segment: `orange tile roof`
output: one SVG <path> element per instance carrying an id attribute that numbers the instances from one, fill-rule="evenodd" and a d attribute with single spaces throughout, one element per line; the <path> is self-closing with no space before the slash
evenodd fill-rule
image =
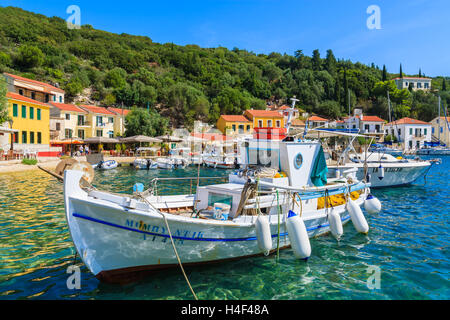
<path id="1" fill-rule="evenodd" d="M 377 116 L 363 116 L 363 117 L 362 121 L 365 122 L 383 122 L 385 121 Z"/>
<path id="2" fill-rule="evenodd" d="M 228 122 L 249 122 L 251 121 L 242 115 L 222 115 L 221 118 Z"/>
<path id="3" fill-rule="evenodd" d="M 246 113 L 249 113 L 251 116 L 256 117 L 260 117 L 283 118 L 283 114 L 282 116 L 278 111 L 257 110 L 253 110 L 249 109 L 251 110 L 246 110 Z"/>
<path id="4" fill-rule="evenodd" d="M 394 78 L 393 80 L 408 79 L 426 80 L 432 80 L 431 78 L 423 77 L 406 77 L 400 78 L 402 77 L 396 77 L 398 78 Z"/>
<path id="5" fill-rule="evenodd" d="M 295 126 L 305 126 L 305 122 L 299 119 L 294 119 L 291 124 Z"/>
<path id="6" fill-rule="evenodd" d="M 103 114 L 110 115 L 114 115 L 116 114 L 112 112 L 103 107 L 96 106 L 90 105 L 81 105 L 82 108 L 91 113 Z"/>
<path id="7" fill-rule="evenodd" d="M 388 123 L 388 125 L 393 125 L 410 124 L 415 124 L 426 125 L 430 125 L 430 123 L 429 123 L 415 119 L 410 118 L 406 117 L 399 120 Z"/>
<path id="8" fill-rule="evenodd" d="M 71 104 L 67 104 L 57 103 L 51 102 L 50 104 L 55 107 L 61 110 L 68 111 L 70 111 L 82 113 L 88 113 L 88 112 L 75 105 Z"/>
<path id="9" fill-rule="evenodd" d="M 330 120 L 316 116 L 313 116 L 309 118 L 308 121 L 314 121 L 327 122 Z"/>
<path id="10" fill-rule="evenodd" d="M 47 107 L 50 107 L 50 105 L 27 97 L 21 95 L 13 92 L 7 92 L 6 97 L 9 98 L 21 101 L 35 104 Z"/>
<path id="11" fill-rule="evenodd" d="M 124 116 L 128 115 L 128 113 L 132 110 L 127 109 L 123 109 L 117 108 L 109 107 L 107 108 L 110 112 L 111 111 L 117 114 L 118 115 L 124 115 Z"/>
<path id="12" fill-rule="evenodd" d="M 61 93 L 65 93 L 65 91 L 52 85 L 42 82 L 26 78 L 8 73 L 4 73 L 4 74 L 13 78 L 14 79 L 31 83 L 40 85 L 48 88 L 54 91 L 60 92 Z"/>

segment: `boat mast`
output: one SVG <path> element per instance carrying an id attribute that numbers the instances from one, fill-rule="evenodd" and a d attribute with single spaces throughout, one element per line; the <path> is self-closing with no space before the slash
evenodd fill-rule
<path id="1" fill-rule="evenodd" d="M 441 107 L 441 98 L 439 94 L 438 99 L 438 122 L 437 120 L 438 126 L 438 136 L 439 146 L 441 143 L 440 135 L 441 131 L 440 121 Z"/>
<path id="2" fill-rule="evenodd" d="M 287 123 L 286 123 L 285 127 L 287 130 L 287 134 L 288 134 L 290 129 L 293 113 L 295 110 L 295 104 L 300 100 L 296 99 L 296 96 L 295 96 L 289 100 L 293 101 L 292 102 L 292 105 L 290 109 L 289 110 Z"/>

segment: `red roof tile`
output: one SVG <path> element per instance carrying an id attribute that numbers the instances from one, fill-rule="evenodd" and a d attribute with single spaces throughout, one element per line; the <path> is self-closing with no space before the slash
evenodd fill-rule
<path id="1" fill-rule="evenodd" d="M 22 101 L 25 102 L 32 103 L 38 105 L 44 106 L 46 107 L 50 107 L 50 105 L 27 97 L 21 95 L 13 92 L 7 92 L 6 97 L 9 98 Z"/>
<path id="2" fill-rule="evenodd" d="M 104 114 L 109 115 L 114 115 L 116 114 L 112 112 L 103 107 L 96 106 L 90 105 L 81 105 L 81 107 L 90 113 Z"/>
<path id="3" fill-rule="evenodd" d="M 228 122 L 251 122 L 247 118 L 242 115 L 222 115 L 221 118 Z"/>
<path id="4" fill-rule="evenodd" d="M 57 103 L 51 102 L 50 104 L 55 107 L 61 110 L 68 111 L 70 111 L 82 113 L 88 113 L 88 112 L 75 105 L 71 104 L 67 104 Z"/>
<path id="5" fill-rule="evenodd" d="M 323 122 L 327 122 L 330 120 L 316 116 L 313 116 L 309 118 L 308 121 L 314 121 Z"/>
<path id="6" fill-rule="evenodd" d="M 383 122 L 385 121 L 377 116 L 363 116 L 363 117 L 362 121 L 365 122 Z"/>
<path id="7" fill-rule="evenodd" d="M 4 74 L 13 78 L 14 79 L 22 81 L 40 85 L 52 89 L 50 90 L 56 91 L 61 93 L 65 93 L 65 91 L 52 85 L 42 82 L 26 78 L 8 73 L 4 73 Z"/>
<path id="8" fill-rule="evenodd" d="M 278 111 L 257 110 L 246 110 L 246 114 L 247 113 L 254 117 L 265 117 L 270 118 L 268 117 L 277 118 L 283 118 L 283 114 L 282 116 Z"/>
<path id="9" fill-rule="evenodd" d="M 410 118 L 406 117 L 399 120 L 398 120 L 387 124 L 389 125 L 393 125 L 410 124 L 415 124 L 426 125 L 430 125 L 429 123 L 415 119 Z"/>
<path id="10" fill-rule="evenodd" d="M 132 110 L 127 109 L 123 109 L 117 108 L 109 107 L 107 108 L 110 112 L 111 111 L 117 114 L 118 115 L 124 115 L 124 116 L 128 115 L 128 113 Z"/>
<path id="11" fill-rule="evenodd" d="M 393 80 L 408 79 L 426 80 L 432 80 L 431 78 L 421 77 L 406 77 L 400 78 L 402 77 L 396 77 L 398 78 L 394 78 Z"/>

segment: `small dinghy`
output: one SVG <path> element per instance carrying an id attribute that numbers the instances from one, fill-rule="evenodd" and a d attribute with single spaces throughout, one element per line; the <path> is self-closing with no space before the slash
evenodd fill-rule
<path id="1" fill-rule="evenodd" d="M 204 164 L 208 167 L 219 169 L 234 169 L 236 166 L 235 160 L 233 158 L 229 157 L 209 157 L 204 159 Z"/>
<path id="2" fill-rule="evenodd" d="M 156 169 L 158 168 L 157 163 L 153 161 L 150 159 L 135 159 L 133 163 L 133 167 L 136 169 L 141 170 L 149 170 Z"/>
<path id="3" fill-rule="evenodd" d="M 157 167 L 160 169 L 174 169 L 175 167 L 174 161 L 172 159 L 168 158 L 157 158 L 156 161 Z"/>
<path id="4" fill-rule="evenodd" d="M 94 169 L 103 170 L 107 170 L 114 169 L 118 167 L 118 162 L 114 160 L 108 160 L 106 161 L 100 161 L 99 163 L 92 165 Z"/>

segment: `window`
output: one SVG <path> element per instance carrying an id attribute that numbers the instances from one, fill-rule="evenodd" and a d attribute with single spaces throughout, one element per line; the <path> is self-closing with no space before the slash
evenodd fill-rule
<path id="1" fill-rule="evenodd" d="M 248 133 L 251 129 L 251 126 L 249 125 L 247 125 L 247 131 Z"/>
<path id="2" fill-rule="evenodd" d="M 56 124 L 56 130 L 59 131 L 61 130 L 61 126 L 59 122 L 57 123 Z"/>
<path id="3" fill-rule="evenodd" d="M 368 132 L 370 128 L 370 127 L 367 123 L 365 126 L 365 130 Z"/>
<path id="4" fill-rule="evenodd" d="M 53 101 L 57 102 L 56 101 L 56 95 L 53 95 Z"/>
<path id="5" fill-rule="evenodd" d="M 80 130 L 82 129 L 78 130 L 78 138 L 83 139 L 85 138 L 84 131 L 85 130 Z"/>
<path id="6" fill-rule="evenodd" d="M 17 104 L 13 104 L 13 117 L 18 117 L 18 106 Z"/>
<path id="7" fill-rule="evenodd" d="M 424 132 L 424 136 L 428 135 L 427 134 L 427 129 L 425 127 Z"/>
<path id="8" fill-rule="evenodd" d="M 400 138 L 401 134 L 401 129 L 398 129 L 398 135 Z"/>
<path id="9" fill-rule="evenodd" d="M 268 120 L 267 122 L 267 126 L 270 128 L 272 128 L 273 127 L 272 120 Z"/>
<path id="10" fill-rule="evenodd" d="M 83 115 L 78 115 L 78 126 L 84 126 L 85 124 L 85 120 Z"/>
<path id="11" fill-rule="evenodd" d="M 65 136 L 66 140 L 68 138 L 72 138 L 72 129 L 65 129 Z"/>
<path id="12" fill-rule="evenodd" d="M 114 118 L 113 117 L 109 117 L 108 122 L 109 123 L 114 123 Z"/>
<path id="13" fill-rule="evenodd" d="M 409 142 L 409 149 L 412 149 L 412 144 L 413 146 L 411 139 Z"/>
<path id="14" fill-rule="evenodd" d="M 29 119 L 34 119 L 34 107 L 30 107 L 29 110 Z"/>
<path id="15" fill-rule="evenodd" d="M 239 133 L 244 133 L 244 125 L 239 125 L 238 129 Z"/>
<path id="16" fill-rule="evenodd" d="M 429 89 L 429 83 L 424 83 L 424 87 L 425 89 Z"/>
<path id="17" fill-rule="evenodd" d="M 381 130 L 380 125 L 375 125 L 375 128 L 376 132 L 379 132 L 377 133 L 381 132 L 380 128 Z"/>
<path id="18" fill-rule="evenodd" d="M 432 134 L 436 133 L 435 132 L 435 128 L 433 126 L 432 128 Z"/>
<path id="19" fill-rule="evenodd" d="M 41 120 L 41 109 L 37 109 L 37 120 Z"/>
<path id="20" fill-rule="evenodd" d="M 413 130 L 414 129 L 410 128 L 409 133 L 411 135 L 413 135 Z"/>
<path id="21" fill-rule="evenodd" d="M 234 123 L 232 126 L 232 131 L 235 132 L 236 130 L 236 126 Z"/>
<path id="22" fill-rule="evenodd" d="M 262 120 L 258 120 L 258 127 L 262 128 L 263 126 L 263 121 Z"/>
<path id="23" fill-rule="evenodd" d="M 21 89 L 19 89 L 19 95 L 22 95 L 23 97 L 23 90 Z"/>
<path id="24" fill-rule="evenodd" d="M 108 134 L 109 138 L 114 138 L 114 132 L 113 131 L 109 131 Z"/>
<path id="25" fill-rule="evenodd" d="M 420 83 L 417 83 L 417 88 L 422 88 L 422 83 L 418 82 Z"/>
<path id="26" fill-rule="evenodd" d="M 410 84 L 413 89 L 415 87 L 415 83 L 413 82 L 410 83 Z"/>
<path id="27" fill-rule="evenodd" d="M 19 136 L 18 132 L 14 132 L 13 138 L 13 142 L 16 143 L 20 142 L 19 141 Z"/>
<path id="28" fill-rule="evenodd" d="M 30 132 L 30 144 L 34 144 L 35 143 L 34 138 L 34 132 Z"/>
<path id="29" fill-rule="evenodd" d="M 42 144 L 42 133 L 41 132 L 37 132 L 37 142 L 38 144 Z"/>
<path id="30" fill-rule="evenodd" d="M 27 133 L 26 131 L 22 131 L 22 144 L 26 144 L 27 142 Z"/>
<path id="31" fill-rule="evenodd" d="M 440 133 L 443 133 L 443 127 L 440 127 Z"/>
<path id="32" fill-rule="evenodd" d="M 62 103 L 63 101 L 62 100 L 62 96 L 59 97 L 59 102 Z"/>
<path id="33" fill-rule="evenodd" d="M 70 120 L 70 115 L 71 114 L 67 113 L 66 112 L 65 117 L 66 120 Z"/>
<path id="34" fill-rule="evenodd" d="M 103 120 L 102 116 L 97 116 L 96 119 L 96 125 L 98 126 L 102 126 L 103 124 Z"/>
<path id="35" fill-rule="evenodd" d="M 26 106 L 24 105 L 22 105 L 22 118 L 26 118 Z"/>
<path id="36" fill-rule="evenodd" d="M 35 100 L 36 96 L 35 98 L 35 92 L 31 92 L 31 99 Z"/>
<path id="37" fill-rule="evenodd" d="M 276 120 L 276 127 L 279 128 L 281 127 L 281 121 L 280 120 Z"/>
<path id="38" fill-rule="evenodd" d="M 45 96 L 45 102 L 48 103 L 49 101 L 49 96 L 47 93 Z"/>
<path id="39" fill-rule="evenodd" d="M 103 135 L 103 130 L 97 130 L 96 133 L 97 138 L 98 137 L 102 137 Z"/>

